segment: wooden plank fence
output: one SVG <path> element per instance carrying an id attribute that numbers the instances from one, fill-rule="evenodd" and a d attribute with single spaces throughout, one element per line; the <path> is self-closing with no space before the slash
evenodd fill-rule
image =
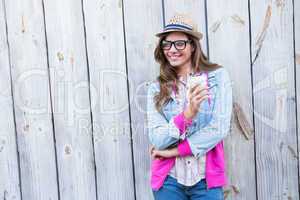
<path id="1" fill-rule="evenodd" d="M 204 37 L 200 44 L 211 61 L 221 64 L 228 69 L 233 83 L 234 101 L 234 111 L 230 135 L 225 140 L 226 162 L 228 185 L 223 189 L 227 200 L 299 200 L 300 161 L 299 156 L 300 136 L 300 1 L 294 0 L 221 0 L 58 0 L 0 0 L 0 191 L 0 199 L 11 200 L 153 200 L 149 182 L 150 166 L 149 143 L 146 126 L 146 94 L 148 83 L 158 75 L 159 68 L 152 55 L 158 39 L 154 36 L 174 13 L 186 13 L 193 17 Z"/>

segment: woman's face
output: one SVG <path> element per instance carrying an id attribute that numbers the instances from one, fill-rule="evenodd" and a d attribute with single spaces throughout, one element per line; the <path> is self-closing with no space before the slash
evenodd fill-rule
<path id="1" fill-rule="evenodd" d="M 177 67 L 181 67 L 191 62 L 191 56 L 194 49 L 190 42 L 191 42 L 187 36 L 187 35 L 181 32 L 170 32 L 162 42 L 161 46 L 163 50 L 164 54 L 166 58 L 169 62 L 171 66 Z M 175 42 L 175 44 L 173 43 L 170 42 Z"/>

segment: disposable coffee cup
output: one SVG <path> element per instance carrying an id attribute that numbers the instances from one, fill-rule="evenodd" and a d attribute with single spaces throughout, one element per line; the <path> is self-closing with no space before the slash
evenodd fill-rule
<path id="1" fill-rule="evenodd" d="M 188 94 L 188 93 L 191 89 L 197 85 L 202 85 L 200 86 L 206 87 L 204 86 L 208 87 L 208 77 L 206 73 L 202 73 L 200 74 L 190 75 L 187 81 L 187 96 Z M 210 97 L 208 100 L 209 106 L 210 104 Z"/>

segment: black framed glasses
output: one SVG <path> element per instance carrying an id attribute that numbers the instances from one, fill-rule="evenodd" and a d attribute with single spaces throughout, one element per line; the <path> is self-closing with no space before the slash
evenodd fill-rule
<path id="1" fill-rule="evenodd" d="M 186 44 L 189 43 L 193 42 L 191 41 L 193 40 L 178 40 L 174 41 L 162 40 L 161 44 L 161 48 L 164 50 L 170 50 L 173 44 L 174 44 L 175 49 L 180 50 L 184 50 L 186 48 Z"/>

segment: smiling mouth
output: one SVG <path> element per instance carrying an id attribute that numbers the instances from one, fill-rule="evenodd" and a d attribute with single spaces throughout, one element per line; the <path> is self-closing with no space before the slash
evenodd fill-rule
<path id="1" fill-rule="evenodd" d="M 175 60 L 181 57 L 183 55 L 172 55 L 167 57 L 170 58 L 168 59 Z"/>

